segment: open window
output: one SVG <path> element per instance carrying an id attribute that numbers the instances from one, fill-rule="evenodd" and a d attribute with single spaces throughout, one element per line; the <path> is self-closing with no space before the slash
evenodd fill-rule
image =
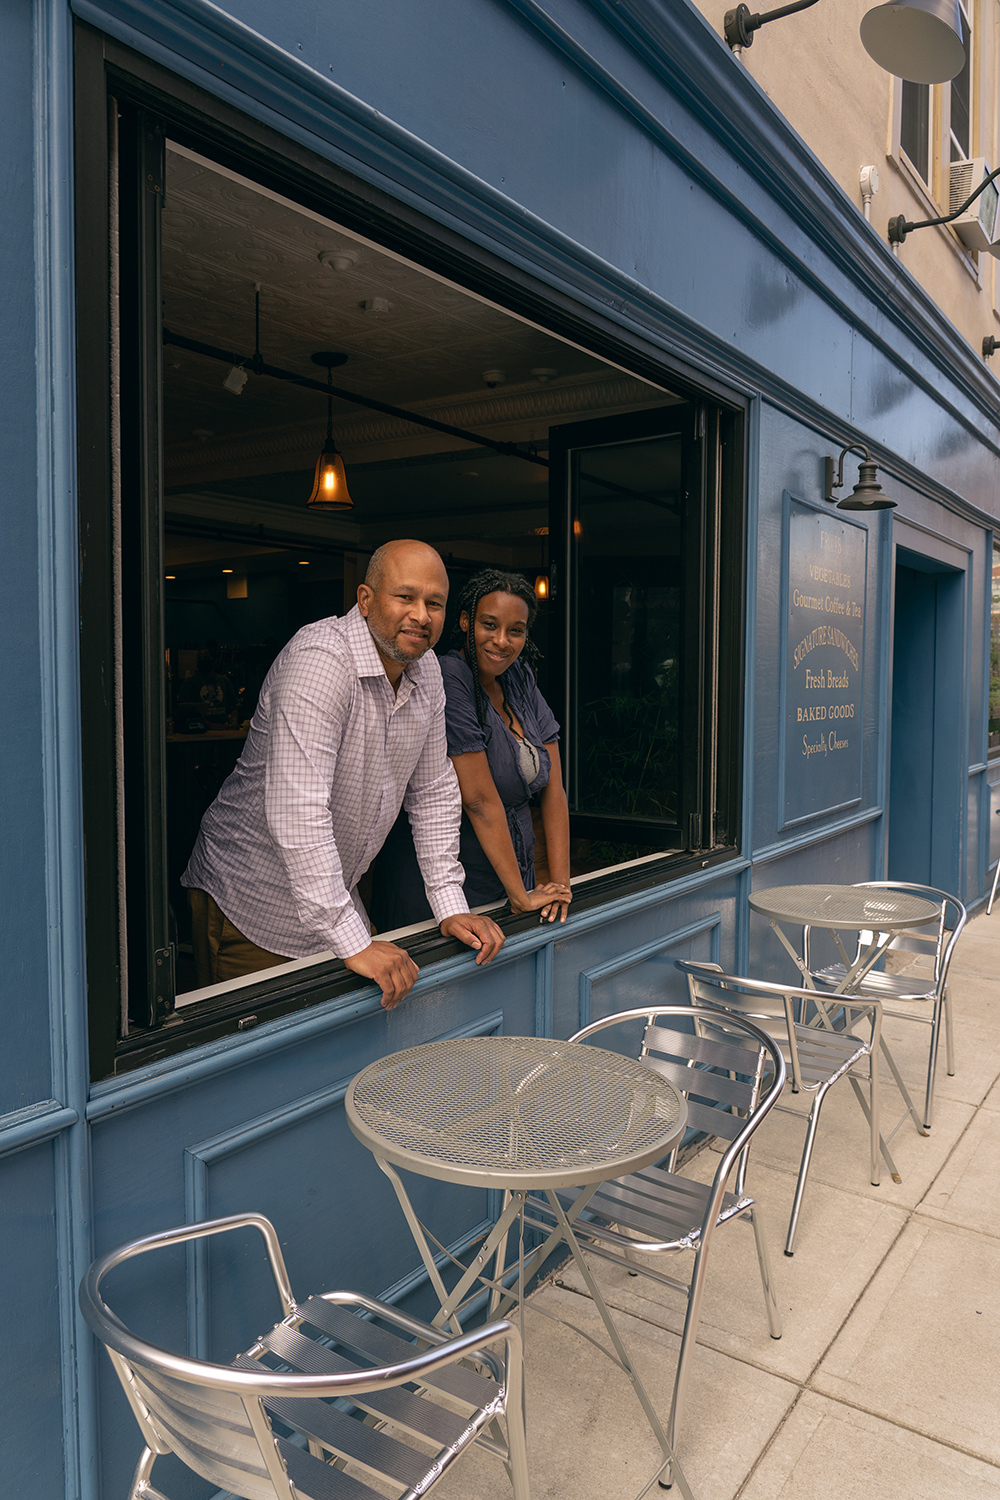
<path id="1" fill-rule="evenodd" d="M 742 414 L 648 369 L 632 371 L 539 320 L 537 297 L 530 314 L 426 265 L 414 247 L 379 240 L 315 184 L 308 195 L 262 172 L 151 106 L 119 78 L 113 82 L 106 167 L 110 219 L 102 288 L 95 254 L 81 296 L 81 388 L 86 410 L 81 466 L 87 881 L 94 1058 L 99 1075 L 140 1061 L 357 985 L 331 953 L 289 963 L 226 985 L 205 986 L 196 971 L 183 873 L 203 815 L 240 755 L 267 668 L 303 624 L 351 609 L 371 552 L 395 536 L 418 536 L 442 552 L 455 600 L 467 578 L 487 564 L 522 572 L 537 588 L 541 688 L 559 718 L 572 807 L 572 865 L 582 905 L 732 853 L 737 827 L 744 534 Z M 334 514 L 307 505 L 329 413 L 354 507 Z M 421 960 L 450 949 L 434 927 L 401 939 L 421 946 Z M 94 203 L 80 201 L 81 242 L 96 224 Z M 106 326 L 94 309 L 95 287 L 107 300 Z"/>

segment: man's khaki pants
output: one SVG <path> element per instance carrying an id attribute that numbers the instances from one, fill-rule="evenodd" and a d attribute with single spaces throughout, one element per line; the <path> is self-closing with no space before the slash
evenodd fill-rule
<path id="1" fill-rule="evenodd" d="M 264 950 L 245 937 L 223 913 L 211 895 L 199 889 L 188 889 L 192 919 L 192 935 L 194 959 L 199 988 L 227 981 L 245 975 L 289 962 L 288 958 Z"/>

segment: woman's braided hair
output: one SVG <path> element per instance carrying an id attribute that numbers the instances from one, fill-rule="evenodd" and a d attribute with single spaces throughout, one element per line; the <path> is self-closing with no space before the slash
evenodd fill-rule
<path id="1" fill-rule="evenodd" d="M 458 599 L 458 617 L 451 638 L 451 647 L 463 649 L 472 674 L 475 706 L 478 721 L 489 739 L 491 732 L 487 719 L 486 696 L 481 686 L 475 640 L 475 624 L 479 603 L 487 595 L 497 592 L 508 594 L 523 601 L 528 609 L 525 643 L 521 654 L 534 675 L 534 667 L 539 658 L 539 653 L 529 633 L 537 615 L 537 602 L 533 587 L 523 575 L 489 567 L 481 571 L 468 580 Z M 513 719 L 507 697 L 504 672 L 499 678 L 503 707 L 513 730 Z M 460 621 L 463 611 L 468 615 L 468 630 L 462 630 Z"/>

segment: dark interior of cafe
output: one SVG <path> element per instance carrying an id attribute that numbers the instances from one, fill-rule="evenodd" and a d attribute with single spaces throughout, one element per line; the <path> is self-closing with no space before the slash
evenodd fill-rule
<path id="1" fill-rule="evenodd" d="M 167 827 L 169 899 L 178 952 L 177 991 L 194 991 L 185 893 L 179 883 L 203 814 L 241 752 L 264 677 L 278 652 L 302 625 L 350 610 L 372 551 L 392 537 L 417 537 L 439 549 L 448 570 L 452 605 L 467 578 L 487 564 L 522 573 L 536 591 L 539 686 L 559 716 L 572 818 L 572 868 L 575 876 L 663 852 L 680 817 L 676 788 L 683 745 L 685 585 L 693 563 L 684 507 L 688 486 L 682 398 L 634 376 L 306 209 L 171 142 L 167 149 L 162 241 L 164 566 Z M 343 460 L 336 483 L 347 488 L 348 509 L 310 506 L 328 437 Z M 439 648 L 446 650 L 456 614 L 452 607 Z"/>

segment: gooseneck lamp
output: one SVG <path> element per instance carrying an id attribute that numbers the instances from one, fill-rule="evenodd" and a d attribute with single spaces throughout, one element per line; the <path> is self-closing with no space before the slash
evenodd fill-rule
<path id="1" fill-rule="evenodd" d="M 962 71 L 966 58 L 958 0 L 891 0 L 867 11 L 861 23 L 860 32 L 862 44 L 874 61 L 888 73 L 914 83 L 935 84 L 950 80 Z M 752 45 L 755 32 L 766 24 L 810 8 L 818 0 L 796 0 L 765 13 L 752 13 L 747 4 L 741 3 L 726 12 L 724 19 L 724 36 L 731 49 L 738 53 Z"/>
<path id="2" fill-rule="evenodd" d="M 876 480 L 877 468 L 865 446 L 852 444 L 844 448 L 840 455 L 835 479 L 834 472 L 835 461 L 828 457 L 825 461 L 825 499 L 831 503 L 836 503 L 838 510 L 867 511 L 895 508 L 897 503 L 885 495 Z M 851 495 L 836 501 L 832 491 L 843 486 L 843 472 L 844 458 L 848 452 L 853 452 L 862 457 L 858 480 Z"/>
<path id="3" fill-rule="evenodd" d="M 313 488 L 307 502 L 308 508 L 318 511 L 331 512 L 345 512 L 353 509 L 354 503 L 350 495 L 343 460 L 333 438 L 332 412 L 332 389 L 327 396 L 327 426 L 326 439 L 316 464 Z M 321 351 L 312 356 L 313 362 L 327 368 L 327 387 L 332 386 L 332 367 L 343 362 L 343 355 Z"/>
<path id="4" fill-rule="evenodd" d="M 889 73 L 917 84 L 934 84 L 946 82 L 962 71 L 966 57 L 958 0 L 905 0 L 905 3 L 881 4 L 868 11 L 862 20 L 860 30 L 862 45 L 875 62 Z"/>

